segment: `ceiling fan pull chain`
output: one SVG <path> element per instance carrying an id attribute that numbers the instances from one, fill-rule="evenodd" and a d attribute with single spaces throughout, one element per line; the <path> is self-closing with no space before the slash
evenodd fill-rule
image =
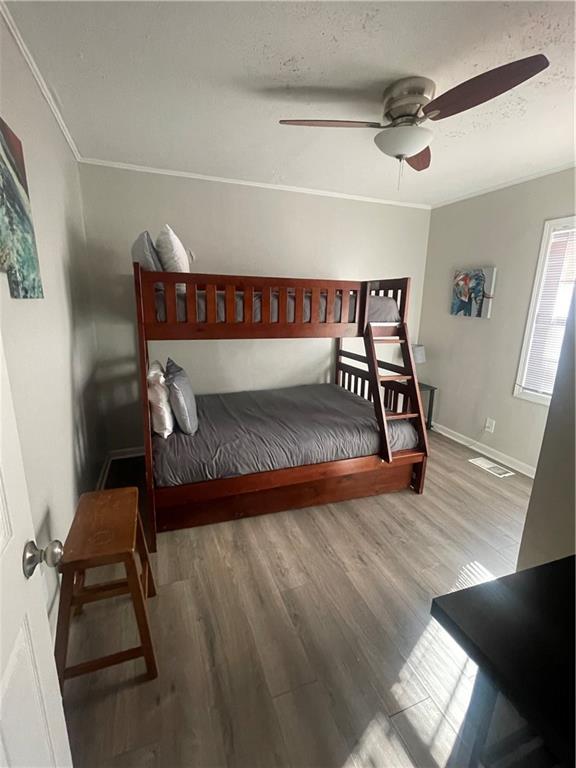
<path id="1" fill-rule="evenodd" d="M 397 191 L 400 191 L 401 181 L 403 176 L 404 160 L 404 156 L 400 156 L 398 157 L 399 163 L 398 178 L 397 183 Z"/>

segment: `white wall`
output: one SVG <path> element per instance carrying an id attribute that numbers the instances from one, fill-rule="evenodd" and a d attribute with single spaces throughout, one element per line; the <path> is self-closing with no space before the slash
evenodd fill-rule
<path id="1" fill-rule="evenodd" d="M 44 543 L 52 537 L 65 538 L 74 512 L 77 493 L 93 485 L 101 459 L 93 384 L 91 376 L 96 354 L 96 339 L 91 313 L 81 198 L 77 164 L 58 126 L 5 23 L 0 16 L 0 114 L 23 142 L 30 196 L 45 298 L 34 300 L 10 298 L 6 275 L 0 273 L 1 327 L 14 402 L 33 517 L 39 543 Z M 51 578 L 51 594 L 56 582 Z"/>
<path id="2" fill-rule="evenodd" d="M 426 346 L 428 362 L 421 368 L 421 378 L 439 387 L 435 417 L 437 423 L 471 440 L 480 442 L 532 468 L 536 466 L 548 409 L 544 406 L 513 397 L 513 391 L 538 257 L 544 220 L 574 214 L 574 173 L 565 171 L 433 210 L 431 220 L 420 335 L 420 339 Z M 449 315 L 452 274 L 457 267 L 492 266 L 498 267 L 491 319 L 486 320 Z M 483 431 L 486 416 L 497 420 L 493 435 Z"/>
<path id="3" fill-rule="evenodd" d="M 574 299 L 564 341 L 539 460 L 523 534 L 518 561 L 518 569 L 523 569 L 573 554 L 575 550 L 575 518 L 576 514 L 575 483 L 576 458 L 575 453 L 575 356 Z"/>
<path id="4" fill-rule="evenodd" d="M 155 235 L 163 224 L 168 222 L 197 255 L 196 272 L 359 279 L 413 276 L 412 303 L 409 320 L 413 335 L 417 334 L 430 214 L 428 210 L 376 204 L 87 165 L 80 166 L 89 252 L 93 267 L 92 274 L 100 354 L 99 376 L 110 428 L 107 440 L 110 449 L 140 445 L 142 441 L 136 373 L 134 304 L 130 247 L 137 234 L 146 228 Z M 197 392 L 216 392 L 279 386 L 323 380 L 332 362 L 331 340 L 242 340 L 151 344 L 151 352 L 164 360 L 169 350 L 188 371 Z"/>

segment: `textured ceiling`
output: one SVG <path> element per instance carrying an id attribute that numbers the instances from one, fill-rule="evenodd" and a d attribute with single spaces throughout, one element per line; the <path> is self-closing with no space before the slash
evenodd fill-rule
<path id="1" fill-rule="evenodd" d="M 82 157 L 255 182 L 300 187 L 407 202 L 437 204 L 567 166 L 574 160 L 574 4 L 561 2 L 384 2 L 380 3 L 188 2 L 17 2 L 7 6 L 55 99 Z M 382 89 L 393 79 L 418 73 L 436 80 L 437 94 L 486 69 L 538 52 L 548 55 L 550 68 L 514 91 L 464 114 L 433 124 L 432 168 L 419 174 L 407 169 L 397 191 L 397 162 L 381 154 L 372 142 L 376 131 L 290 128 L 277 125 L 279 118 L 302 117 L 379 120 Z"/>

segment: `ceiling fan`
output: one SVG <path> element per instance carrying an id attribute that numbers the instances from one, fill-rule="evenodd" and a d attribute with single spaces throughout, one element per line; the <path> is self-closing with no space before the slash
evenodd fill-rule
<path id="1" fill-rule="evenodd" d="M 465 111 L 492 99 L 510 90 L 548 67 L 550 61 L 542 54 L 537 54 L 493 69 L 465 81 L 435 98 L 435 83 L 427 78 L 415 76 L 401 79 L 391 84 L 385 91 L 383 97 L 383 122 L 374 122 L 343 120 L 280 120 L 280 124 L 313 127 L 368 128 L 381 130 L 374 138 L 376 145 L 383 153 L 408 163 L 414 170 L 421 171 L 430 167 L 431 157 L 429 145 L 433 137 L 432 130 L 421 126 L 425 120 L 441 120 Z"/>

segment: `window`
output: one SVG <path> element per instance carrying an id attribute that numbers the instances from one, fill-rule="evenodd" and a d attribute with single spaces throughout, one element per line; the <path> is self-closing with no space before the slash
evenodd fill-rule
<path id="1" fill-rule="evenodd" d="M 539 260 L 521 355 L 517 380 L 514 390 L 515 395 L 547 406 L 551 398 L 576 276 L 576 216 L 566 218 L 553 220 L 545 223 Z"/>

